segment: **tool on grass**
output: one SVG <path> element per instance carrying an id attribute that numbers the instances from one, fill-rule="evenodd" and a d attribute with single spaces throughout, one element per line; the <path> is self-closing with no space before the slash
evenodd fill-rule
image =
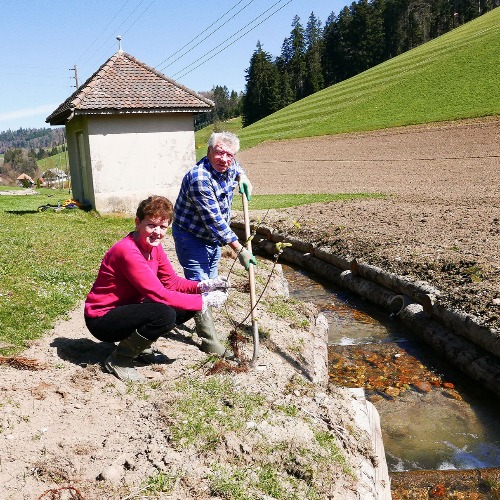
<path id="1" fill-rule="evenodd" d="M 256 299 L 254 265 L 251 263 L 248 267 L 248 271 L 250 292 L 251 316 L 253 336 L 253 355 L 250 365 L 254 366 L 257 360 L 259 351 L 259 341 L 258 324 L 255 315 Z M 250 223 L 248 209 L 248 201 L 245 193 L 242 193 L 242 201 L 244 216 L 245 229 L 246 247 L 250 253 L 252 253 Z"/>

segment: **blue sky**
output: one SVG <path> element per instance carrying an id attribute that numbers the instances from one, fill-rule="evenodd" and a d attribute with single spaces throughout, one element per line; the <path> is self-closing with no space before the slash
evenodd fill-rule
<path id="1" fill-rule="evenodd" d="M 245 72 L 258 41 L 274 56 L 279 55 L 283 40 L 290 34 L 293 17 L 298 15 L 304 28 L 312 11 L 324 23 L 332 11 L 336 14 L 347 2 L 343 0 L 214 0 L 210 1 L 188 0 L 183 2 L 162 0 L 1 0 L 0 113 L 0 132 L 8 129 L 49 127 L 44 119 L 75 90 L 75 64 L 80 85 L 110 57 L 119 49 L 117 36 L 122 35 L 121 49 L 191 89 L 198 91 L 210 90 L 214 85 L 226 85 L 229 90 L 245 91 Z"/>

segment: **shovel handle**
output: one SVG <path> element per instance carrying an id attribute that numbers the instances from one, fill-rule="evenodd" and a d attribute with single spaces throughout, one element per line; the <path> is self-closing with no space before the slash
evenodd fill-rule
<path id="1" fill-rule="evenodd" d="M 250 292 L 251 314 L 253 337 L 253 356 L 251 364 L 254 365 L 258 357 L 259 345 L 258 325 L 255 316 L 256 297 L 255 288 L 255 276 L 254 265 L 250 264 L 248 269 Z M 248 201 L 245 194 L 242 192 L 242 201 L 244 216 L 246 247 L 252 254 L 251 236 L 248 206 Z"/>

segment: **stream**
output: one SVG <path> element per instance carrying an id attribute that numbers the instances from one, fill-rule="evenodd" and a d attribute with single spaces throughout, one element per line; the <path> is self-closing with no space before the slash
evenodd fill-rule
<path id="1" fill-rule="evenodd" d="M 440 358 L 423 342 L 394 317 L 371 303 L 308 272 L 282 263 L 283 273 L 289 284 L 290 298 L 315 303 L 329 320 L 329 367 L 330 383 L 348 387 L 364 387 L 367 399 L 374 404 L 380 415 L 383 438 L 389 472 L 420 470 L 458 470 L 500 467 L 500 406 L 498 398 Z"/>

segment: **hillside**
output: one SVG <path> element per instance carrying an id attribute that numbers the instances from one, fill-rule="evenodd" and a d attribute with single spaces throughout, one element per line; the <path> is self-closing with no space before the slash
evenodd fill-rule
<path id="1" fill-rule="evenodd" d="M 278 140 L 382 129 L 392 127 L 495 115 L 500 114 L 500 52 L 500 8 L 496 9 L 448 33 L 358 75 L 303 99 L 243 129 L 240 134 L 243 150 L 266 140 Z"/>
<path id="2" fill-rule="evenodd" d="M 57 128 L 20 128 L 14 131 L 10 130 L 0 132 L 0 153 L 3 153 L 7 150 L 12 148 L 29 149 L 51 148 L 65 143 L 65 131 L 63 127 Z"/>
<path id="3" fill-rule="evenodd" d="M 442 292 L 440 301 L 452 308 L 477 317 L 480 322 L 492 328 L 500 329 L 500 273 L 498 243 L 499 234 L 500 190 L 498 171 L 500 119 L 485 118 L 437 124 L 395 128 L 388 130 L 265 143 L 241 152 L 238 157 L 254 186 L 254 195 L 298 193 L 383 193 L 387 197 L 314 204 L 268 211 L 255 211 L 249 203 L 252 216 L 263 225 L 275 227 L 283 234 L 299 238 L 319 246 L 325 246 L 349 261 L 353 259 L 380 267 L 416 281 L 427 281 Z"/>

